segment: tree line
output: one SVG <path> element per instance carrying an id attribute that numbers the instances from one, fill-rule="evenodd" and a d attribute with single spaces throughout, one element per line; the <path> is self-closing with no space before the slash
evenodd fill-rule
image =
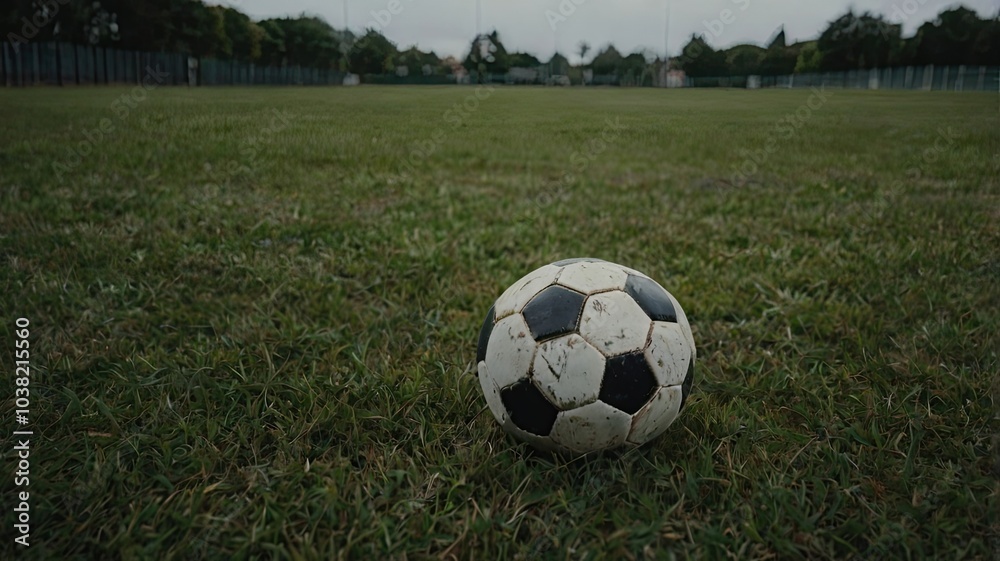
<path id="1" fill-rule="evenodd" d="M 911 37 L 902 37 L 902 25 L 891 23 L 882 16 L 867 12 L 859 14 L 849 11 L 828 24 L 817 39 L 787 45 L 784 30 L 779 31 L 766 47 L 743 44 L 720 50 L 713 49 L 702 36 L 693 36 L 685 46 L 675 66 L 692 76 L 780 75 L 815 72 L 834 72 L 899 66 L 932 65 L 954 66 L 961 65 L 1000 66 L 1000 15 L 991 19 L 980 18 L 975 11 L 960 6 L 940 12 L 936 18 L 921 25 Z"/>
<path id="2" fill-rule="evenodd" d="M 598 75 L 638 75 L 663 62 L 656 53 L 641 50 L 625 55 L 609 43 L 587 60 L 592 46 L 582 41 L 574 53 L 581 62 L 575 66 L 560 52 L 544 62 L 528 52 L 508 52 L 497 32 L 473 38 L 464 59 L 444 58 L 414 46 L 402 50 L 374 27 L 359 34 L 334 28 L 320 17 L 308 15 L 255 20 L 233 7 L 206 4 L 198 0 L 15 0 L 0 10 L 0 32 L 14 50 L 34 41 L 59 41 L 136 50 L 173 52 L 273 66 L 293 65 L 333 69 L 360 74 L 450 74 L 459 64 L 470 70 L 503 75 L 513 68 L 547 67 L 554 75 L 587 69 Z M 1000 14 L 992 18 L 980 18 L 976 12 L 961 6 L 940 12 L 934 20 L 923 23 L 911 37 L 902 37 L 902 26 L 870 12 L 856 14 L 851 10 L 829 23 L 816 40 L 787 44 L 783 29 L 763 47 L 746 43 L 723 49 L 714 49 L 702 34 L 693 34 L 680 53 L 670 58 L 670 66 L 691 76 L 782 75 L 796 73 L 838 71 L 912 65 L 1000 65 Z"/>

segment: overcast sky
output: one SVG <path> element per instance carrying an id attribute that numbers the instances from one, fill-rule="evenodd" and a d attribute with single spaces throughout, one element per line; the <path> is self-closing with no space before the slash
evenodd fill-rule
<path id="1" fill-rule="evenodd" d="M 712 46 L 718 48 L 746 42 L 763 45 L 782 24 L 789 42 L 815 38 L 829 22 L 853 7 L 856 12 L 870 11 L 887 15 L 890 21 L 904 24 L 904 35 L 910 35 L 923 22 L 932 19 L 943 9 L 963 4 L 983 16 L 995 16 L 1000 8 L 999 0 L 967 0 L 960 2 L 932 0 L 700 0 L 693 2 L 654 0 L 482 0 L 482 31 L 497 29 L 508 51 L 527 51 L 546 61 L 557 47 L 574 62 L 578 62 L 577 45 L 584 39 L 597 49 L 611 42 L 624 54 L 645 48 L 663 53 L 665 30 L 671 55 L 676 55 L 692 33 L 703 34 Z M 238 8 L 255 19 L 298 15 L 304 12 L 322 17 L 336 28 L 344 28 L 344 6 L 347 1 L 349 27 L 354 31 L 373 26 L 403 49 L 415 44 L 424 50 L 433 50 L 440 56 L 463 56 L 477 30 L 477 0 L 215 0 Z M 729 10 L 726 24 L 722 18 L 725 10 Z M 666 24 L 669 3 L 670 23 Z"/>

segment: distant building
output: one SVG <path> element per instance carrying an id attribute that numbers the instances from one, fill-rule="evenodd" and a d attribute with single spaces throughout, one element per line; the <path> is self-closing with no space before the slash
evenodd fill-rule
<path id="1" fill-rule="evenodd" d="M 675 69 L 670 69 L 668 65 L 662 65 L 658 68 L 656 84 L 659 87 L 675 88 L 684 87 L 686 82 L 686 74 L 683 70 Z"/>
<path id="2" fill-rule="evenodd" d="M 449 75 L 454 78 L 457 83 L 468 83 L 468 79 L 469 74 L 464 65 L 453 56 L 449 56 L 442 60 L 442 66 L 446 67 L 449 71 Z"/>
<path id="3" fill-rule="evenodd" d="M 513 84 L 532 84 L 537 82 L 539 75 L 539 70 L 534 68 L 512 67 L 507 74 L 507 82 Z"/>

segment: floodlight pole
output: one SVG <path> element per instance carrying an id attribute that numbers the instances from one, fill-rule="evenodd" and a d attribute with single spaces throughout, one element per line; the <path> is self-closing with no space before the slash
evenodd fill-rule
<path id="1" fill-rule="evenodd" d="M 665 1 L 665 16 L 664 39 L 664 56 L 668 58 L 669 52 L 669 44 L 668 40 L 669 34 L 670 12 L 670 3 Z"/>
<path id="2" fill-rule="evenodd" d="M 341 65 L 348 75 L 351 74 L 349 54 L 355 45 L 355 39 L 350 35 L 349 24 L 349 0 L 343 0 L 343 23 L 344 25 L 343 38 L 341 42 L 341 52 L 342 56 Z"/>
<path id="3" fill-rule="evenodd" d="M 557 30 L 553 27 L 553 39 L 554 53 L 550 59 L 549 78 L 551 81 L 555 74 L 554 71 L 554 65 L 555 57 L 558 52 L 558 45 Z"/>
<path id="4" fill-rule="evenodd" d="M 671 3 L 667 0 L 665 8 L 665 16 L 664 39 L 664 61 L 668 72 L 669 70 L 669 33 L 671 10 Z"/>

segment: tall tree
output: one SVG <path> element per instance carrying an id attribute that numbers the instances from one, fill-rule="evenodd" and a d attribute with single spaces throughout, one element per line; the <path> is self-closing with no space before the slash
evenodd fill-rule
<path id="1" fill-rule="evenodd" d="M 974 41 L 971 55 L 968 61 L 969 64 L 988 65 L 995 65 L 1000 64 L 1000 13 L 991 20 L 985 20 L 983 25 Z"/>
<path id="2" fill-rule="evenodd" d="M 217 8 L 221 13 L 226 40 L 225 45 L 228 49 L 227 55 L 235 59 L 245 61 L 257 61 L 262 55 L 262 44 L 265 34 L 264 29 L 254 22 L 246 15 L 231 7 Z"/>
<path id="3" fill-rule="evenodd" d="M 491 33 L 477 36 L 472 40 L 469 51 L 463 63 L 466 69 L 473 72 L 479 72 L 491 74 L 505 74 L 511 66 L 510 59 L 497 31 L 493 29 Z"/>
<path id="4" fill-rule="evenodd" d="M 581 41 L 577 47 L 580 57 L 580 65 L 585 67 L 585 58 L 591 49 L 590 44 L 586 41 Z"/>
<path id="5" fill-rule="evenodd" d="M 822 55 L 817 46 L 815 41 L 811 41 L 804 44 L 799 52 L 794 69 L 795 74 L 804 73 L 814 73 L 820 71 L 822 60 Z"/>
<path id="6" fill-rule="evenodd" d="M 423 52 L 415 46 L 413 46 L 403 51 L 400 51 L 396 59 L 396 67 L 407 67 L 407 75 L 416 75 L 433 74 L 437 72 L 441 65 L 441 61 L 437 55 L 433 52 Z"/>
<path id="7" fill-rule="evenodd" d="M 764 75 L 785 75 L 793 73 L 797 62 L 798 54 L 798 50 L 785 46 L 771 46 L 764 54 L 759 66 L 760 73 Z"/>
<path id="8" fill-rule="evenodd" d="M 287 62 L 287 54 L 285 44 L 285 30 L 274 20 L 264 20 L 258 24 L 265 34 L 261 42 L 261 62 L 266 65 L 279 66 Z"/>
<path id="9" fill-rule="evenodd" d="M 991 43 L 995 45 L 997 41 L 996 20 L 992 21 L 980 19 L 975 12 L 964 7 L 958 7 L 940 13 L 936 19 L 921 25 L 915 36 L 914 63 L 919 64 L 953 65 L 968 64 L 986 64 L 995 65 L 1000 63 L 999 53 L 991 47 Z"/>
<path id="10" fill-rule="evenodd" d="M 591 62 L 590 65 L 595 75 L 609 75 L 618 74 L 621 68 L 623 57 L 619 51 L 610 43 L 604 49 L 600 50 Z"/>
<path id="11" fill-rule="evenodd" d="M 732 47 L 722 52 L 725 56 L 729 74 L 735 76 L 747 76 L 761 73 L 761 64 L 767 50 L 757 45 L 741 44 Z"/>
<path id="12" fill-rule="evenodd" d="M 351 72 L 359 74 L 381 74 L 393 71 L 395 67 L 395 61 L 399 55 L 396 45 L 375 29 L 369 28 L 363 36 L 358 40 L 357 44 L 351 51 L 349 56 Z"/>
<path id="13" fill-rule="evenodd" d="M 535 56 L 529 53 L 523 52 L 514 52 L 509 55 L 509 63 L 511 68 L 517 67 L 526 68 L 535 68 L 542 65 L 541 61 Z"/>
<path id="14" fill-rule="evenodd" d="M 206 10 L 205 4 L 197 0 L 138 0 L 131 2 L 124 0 L 105 0 L 101 3 L 104 8 L 116 13 L 120 29 L 120 46 L 130 49 L 153 51 L 176 50 L 183 42 L 178 19 L 187 10 Z M 91 2 L 78 2 L 84 7 L 77 11 L 82 20 L 90 19 L 89 12 L 92 6 Z M 69 2 L 66 7 L 72 6 L 75 2 Z M 78 22 L 76 27 L 85 22 Z M 76 38 L 69 38 L 76 43 Z"/>
<path id="15" fill-rule="evenodd" d="M 179 0 L 172 5 L 170 18 L 171 22 L 171 34 L 170 41 L 175 50 L 197 56 L 220 57 L 225 56 L 225 51 L 229 40 L 226 35 L 223 15 L 219 10 L 209 7 L 197 0 Z"/>
<path id="16" fill-rule="evenodd" d="M 558 52 L 555 52 L 548 62 L 544 63 L 550 70 L 550 75 L 564 75 L 568 74 L 571 66 L 569 61 L 565 56 Z"/>
<path id="17" fill-rule="evenodd" d="M 263 21 L 259 24 L 266 30 L 271 29 L 272 25 L 280 27 L 284 35 L 284 45 L 287 64 L 323 68 L 336 68 L 342 56 L 336 31 L 323 19 L 313 16 L 301 16 L 297 18 L 281 18 Z M 268 34 L 274 36 L 269 30 Z"/>
<path id="18" fill-rule="evenodd" d="M 636 51 L 622 58 L 618 71 L 623 75 L 628 74 L 636 78 L 642 75 L 647 65 L 646 54 L 640 51 Z"/>
<path id="19" fill-rule="evenodd" d="M 729 74 L 725 54 L 715 50 L 699 35 L 692 35 L 691 39 L 683 48 L 679 60 L 681 67 L 689 77 L 721 77 Z"/>
<path id="20" fill-rule="evenodd" d="M 856 16 L 851 10 L 847 13 L 830 23 L 817 40 L 817 47 L 821 54 L 821 69 L 825 71 L 839 71 L 875 68 L 888 66 L 902 46 L 899 25 L 889 23 L 880 16 L 874 16 L 869 11 Z"/>

